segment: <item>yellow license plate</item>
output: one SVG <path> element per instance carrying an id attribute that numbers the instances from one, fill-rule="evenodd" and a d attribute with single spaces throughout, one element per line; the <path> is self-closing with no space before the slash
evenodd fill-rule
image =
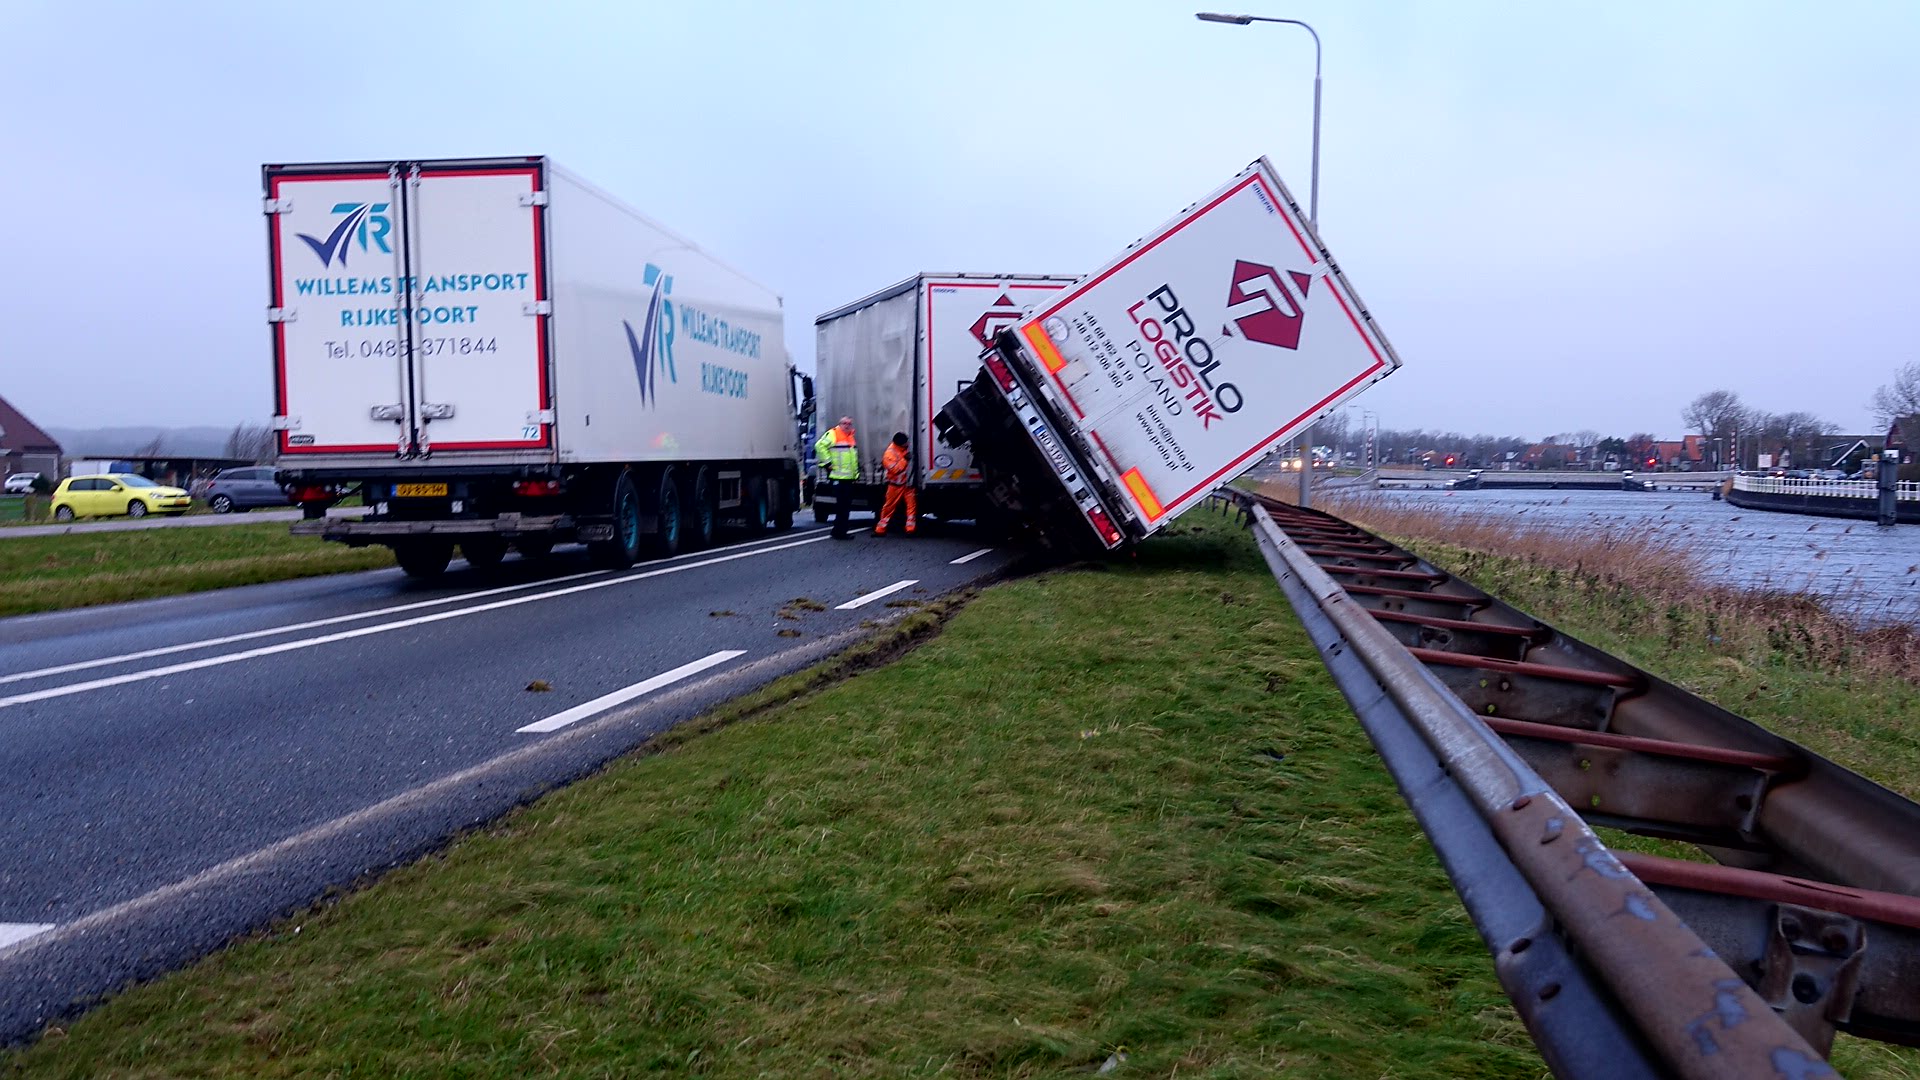
<path id="1" fill-rule="evenodd" d="M 445 497 L 448 493 L 448 485 L 444 483 L 408 483 L 395 485 L 395 497 Z"/>

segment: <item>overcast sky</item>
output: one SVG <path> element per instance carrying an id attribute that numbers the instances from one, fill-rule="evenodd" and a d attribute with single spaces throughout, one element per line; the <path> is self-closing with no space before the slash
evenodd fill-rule
<path id="1" fill-rule="evenodd" d="M 971 2 L 406 3 L 0 1 L 0 144 L 14 167 L 0 286 L 0 392 L 45 426 L 232 424 L 271 413 L 260 163 L 545 153 L 784 294 L 788 350 L 811 370 L 814 315 L 920 270 L 1084 273 L 1264 153 L 1305 203 L 1309 170 L 1313 40 L 1296 26 L 1199 24 L 1191 1 Z M 1873 428 L 1866 399 L 1900 364 L 1920 359 L 1920 2 L 1432 3 L 1287 0 L 1254 11 L 1314 23 L 1326 47 L 1320 231 L 1406 364 L 1359 400 L 1388 426 L 1539 435 L 1579 429 L 1679 435 L 1683 404 L 1702 391 L 1729 388 L 1760 409 L 1812 411 L 1850 432 Z"/>

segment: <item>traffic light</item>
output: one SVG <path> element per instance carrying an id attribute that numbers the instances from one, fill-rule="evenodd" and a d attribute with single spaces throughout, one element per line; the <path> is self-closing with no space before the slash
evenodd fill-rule
<path id="1" fill-rule="evenodd" d="M 1649 468 L 1657 467 L 1658 460 L 1656 456 L 1651 456 L 1647 459 L 1646 463 Z"/>
<path id="2" fill-rule="evenodd" d="M 1448 455 L 1445 459 L 1445 465 L 1451 467 L 1455 465 L 1456 459 L 1455 455 Z"/>

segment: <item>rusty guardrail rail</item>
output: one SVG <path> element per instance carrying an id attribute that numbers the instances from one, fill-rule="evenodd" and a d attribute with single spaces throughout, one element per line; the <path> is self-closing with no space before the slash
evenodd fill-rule
<path id="1" fill-rule="evenodd" d="M 1494 958 L 1496 973 L 1556 1076 L 1816 1077 L 1834 1075 L 1824 1058 L 1837 1031 L 1920 1046 L 1920 807 L 1780 737 L 1535 620 L 1431 564 L 1330 515 L 1224 488 L 1220 495 L 1245 514 L 1267 562 L 1420 822 Z M 1719 864 L 1609 851 L 1588 823 L 1694 843 Z"/>

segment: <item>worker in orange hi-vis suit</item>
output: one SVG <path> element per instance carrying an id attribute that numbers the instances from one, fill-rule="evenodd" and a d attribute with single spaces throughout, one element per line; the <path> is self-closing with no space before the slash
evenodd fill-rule
<path id="1" fill-rule="evenodd" d="M 916 531 L 917 520 L 917 493 L 912 483 L 908 436 L 904 433 L 896 433 L 884 453 L 882 463 L 886 489 L 883 506 L 874 531 L 875 535 L 884 535 L 894 515 L 904 501 L 906 519 L 905 532 L 910 535 Z"/>

